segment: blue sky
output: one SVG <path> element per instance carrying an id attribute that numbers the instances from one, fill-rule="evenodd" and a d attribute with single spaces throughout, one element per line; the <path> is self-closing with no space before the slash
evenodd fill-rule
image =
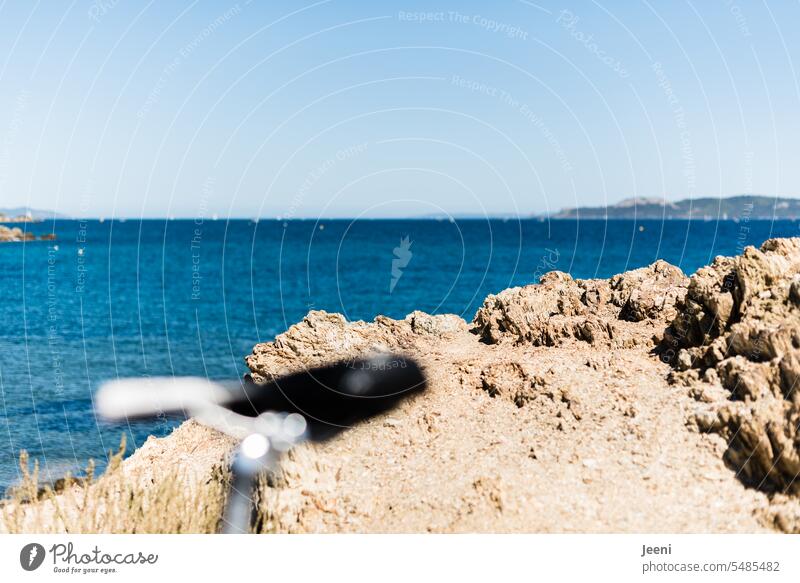
<path id="1" fill-rule="evenodd" d="M 54 3 L 0 0 L 0 207 L 31 205 L 77 216 L 218 216 L 222 217 L 411 216 L 444 213 L 526 214 L 639 196 L 675 199 L 752 192 L 785 196 L 800 196 L 800 88 L 798 83 L 800 2 L 678 2 L 347 2 L 145 2 L 102 0 Z"/>

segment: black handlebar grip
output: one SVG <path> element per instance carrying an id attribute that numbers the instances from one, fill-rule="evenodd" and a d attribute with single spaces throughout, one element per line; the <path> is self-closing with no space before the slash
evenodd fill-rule
<path id="1" fill-rule="evenodd" d="M 426 383 L 424 374 L 418 364 L 410 359 L 391 355 L 341 362 L 330 366 L 312 369 L 282 377 L 266 384 L 245 383 L 243 397 L 227 404 L 227 408 L 241 415 L 256 416 L 266 411 L 294 412 L 302 414 L 306 418 L 310 440 L 322 440 L 328 438 L 352 424 L 391 409 L 402 399 L 425 389 Z"/>

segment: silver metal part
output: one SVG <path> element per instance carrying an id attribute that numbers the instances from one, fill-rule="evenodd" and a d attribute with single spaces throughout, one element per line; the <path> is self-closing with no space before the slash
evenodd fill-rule
<path id="1" fill-rule="evenodd" d="M 238 447 L 232 467 L 231 486 L 223 520 L 223 534 L 246 534 L 251 532 L 254 515 L 256 511 L 253 496 L 258 477 L 262 472 L 278 474 L 281 455 L 306 439 L 306 419 L 295 413 L 290 414 L 267 412 L 255 419 L 253 426 L 257 430 L 244 438 Z"/>

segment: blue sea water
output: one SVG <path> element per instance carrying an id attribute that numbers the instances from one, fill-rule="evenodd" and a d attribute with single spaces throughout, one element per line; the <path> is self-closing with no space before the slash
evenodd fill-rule
<path id="1" fill-rule="evenodd" d="M 350 319 L 370 320 L 380 313 L 399 318 L 416 309 L 434 313 L 456 313 L 470 320 L 484 297 L 507 287 L 534 282 L 546 271 L 557 269 L 581 278 L 605 277 L 664 258 L 691 273 L 717 256 L 739 253 L 745 245 L 759 245 L 769 237 L 798 235 L 798 223 L 787 221 L 655 221 L 425 220 L 225 221 L 57 221 L 26 226 L 37 234 L 55 232 L 58 241 L 0 245 L 0 491 L 18 480 L 17 457 L 23 448 L 39 461 L 44 479 L 54 480 L 68 471 L 79 472 L 91 457 L 102 465 L 109 450 L 116 449 L 124 431 L 130 452 L 148 436 L 169 434 L 177 419 L 126 426 L 106 424 L 93 415 L 92 396 L 99 383 L 111 378 L 150 375 L 198 375 L 218 379 L 238 377 L 245 371 L 243 359 L 257 342 L 269 341 L 312 309 L 342 312 Z M 398 271 L 392 272 L 392 262 L 399 257 Z"/>

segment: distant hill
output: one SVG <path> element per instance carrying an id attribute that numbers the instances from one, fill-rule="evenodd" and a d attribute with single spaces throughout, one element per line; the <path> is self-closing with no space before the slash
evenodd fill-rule
<path id="1" fill-rule="evenodd" d="M 29 216 L 32 220 L 37 221 L 57 219 L 64 219 L 69 218 L 64 215 L 50 211 L 34 209 L 26 207 L 19 207 L 15 208 L 0 208 L 0 223 L 5 219 L 14 219 L 21 217 Z"/>
<path id="2" fill-rule="evenodd" d="M 609 206 L 569 208 L 550 215 L 551 218 L 612 219 L 736 219 L 800 219 L 800 199 L 794 199 L 755 195 L 739 195 L 725 198 L 715 198 L 711 197 L 688 199 L 673 202 L 655 198 L 630 198 Z"/>

